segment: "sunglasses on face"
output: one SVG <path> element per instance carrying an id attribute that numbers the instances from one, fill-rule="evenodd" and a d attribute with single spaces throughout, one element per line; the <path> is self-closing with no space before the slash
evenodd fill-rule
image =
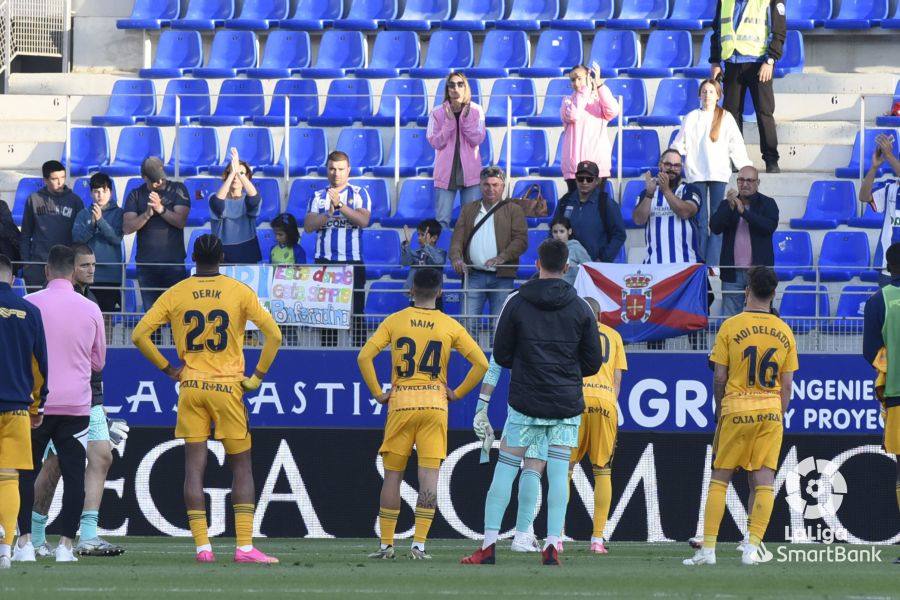
<path id="1" fill-rule="evenodd" d="M 738 184 L 747 184 L 754 183 L 758 181 L 758 179 L 754 178 L 737 178 L 736 180 Z"/>
<path id="2" fill-rule="evenodd" d="M 452 81 L 447 83 L 447 87 L 450 88 L 465 88 L 466 84 L 465 82 L 454 82 Z"/>
<path id="3" fill-rule="evenodd" d="M 682 165 L 681 163 L 662 162 L 662 166 L 667 169 L 681 169 Z"/>
<path id="4" fill-rule="evenodd" d="M 590 176 L 577 176 L 576 178 L 577 182 L 582 183 L 593 183 L 595 180 L 595 178 Z"/>

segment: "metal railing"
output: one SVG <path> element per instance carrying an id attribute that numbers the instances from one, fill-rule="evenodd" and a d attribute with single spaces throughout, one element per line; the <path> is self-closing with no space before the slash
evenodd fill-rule
<path id="1" fill-rule="evenodd" d="M 8 82 L 12 61 L 18 56 L 61 57 L 63 73 L 69 71 L 69 52 L 71 33 L 71 0 L 0 0 L 0 72 L 2 72 L 4 89 L 8 89 Z"/>

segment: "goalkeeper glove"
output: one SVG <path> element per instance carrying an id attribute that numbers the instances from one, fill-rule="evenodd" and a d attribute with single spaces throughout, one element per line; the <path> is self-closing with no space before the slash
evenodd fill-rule
<path id="1" fill-rule="evenodd" d="M 255 374 L 249 378 L 243 379 L 241 383 L 242 388 L 246 391 L 253 391 L 258 389 L 261 385 L 262 379 L 258 377 Z"/>
<path id="2" fill-rule="evenodd" d="M 126 421 L 121 419 L 107 419 L 110 441 L 113 446 L 117 446 L 128 438 L 128 433 L 130 429 Z"/>
<path id="3" fill-rule="evenodd" d="M 475 434 L 482 443 L 482 448 L 480 458 L 480 463 L 487 463 L 489 459 L 489 452 L 493 444 L 495 438 L 493 429 L 490 423 L 487 413 L 489 402 L 480 396 L 477 406 L 475 416 L 473 420 L 473 429 Z"/>

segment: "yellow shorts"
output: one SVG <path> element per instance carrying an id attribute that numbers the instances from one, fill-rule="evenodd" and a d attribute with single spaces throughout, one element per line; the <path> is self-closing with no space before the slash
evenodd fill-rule
<path id="1" fill-rule="evenodd" d="M 196 380 L 186 380 L 181 382 L 180 387 L 175 438 L 183 438 L 187 442 L 200 442 L 209 439 L 212 423 L 215 427 L 214 439 L 225 442 L 226 453 L 233 454 L 243 452 L 250 448 L 249 418 L 243 400 L 243 391 L 239 382 L 212 382 Z"/>
<path id="2" fill-rule="evenodd" d="M 900 455 L 900 406 L 895 406 L 886 408 L 885 424 L 884 427 L 884 451 L 890 454 Z"/>
<path id="3" fill-rule="evenodd" d="M 446 458 L 447 448 L 448 414 L 446 410 L 434 408 L 408 408 L 390 411 L 387 417 L 383 442 L 378 452 L 383 456 L 390 454 L 409 458 L 414 446 L 420 463 L 426 458 L 428 466 Z M 393 470 L 401 470 L 399 464 L 392 464 Z"/>
<path id="4" fill-rule="evenodd" d="M 770 409 L 758 409 L 728 414 L 719 420 L 713 443 L 713 469 L 732 469 L 741 468 L 747 471 L 754 471 L 764 467 L 777 470 L 783 435 L 782 411 Z"/>
<path id="5" fill-rule="evenodd" d="M 28 411 L 23 410 L 0 413 L 0 469 L 32 470 L 33 466 L 31 438 L 31 424 Z"/>
<path id="6" fill-rule="evenodd" d="M 605 467 L 611 464 L 615 450 L 618 420 L 617 408 L 615 404 L 602 403 L 598 405 L 588 405 L 582 417 L 579 429 L 578 448 L 573 448 L 570 461 L 574 463 L 580 462 L 587 455 L 592 465 L 600 467 Z"/>

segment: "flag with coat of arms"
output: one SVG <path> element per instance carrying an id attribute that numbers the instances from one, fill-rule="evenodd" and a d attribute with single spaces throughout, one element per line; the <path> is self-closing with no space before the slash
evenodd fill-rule
<path id="1" fill-rule="evenodd" d="M 706 265 L 689 263 L 661 264 L 619 264 L 592 262 L 581 264 L 574 286 L 580 297 L 593 297 L 600 304 L 602 322 L 616 329 L 626 343 L 660 340 L 685 334 L 691 331 L 705 329 L 708 324 L 707 283 Z"/>

